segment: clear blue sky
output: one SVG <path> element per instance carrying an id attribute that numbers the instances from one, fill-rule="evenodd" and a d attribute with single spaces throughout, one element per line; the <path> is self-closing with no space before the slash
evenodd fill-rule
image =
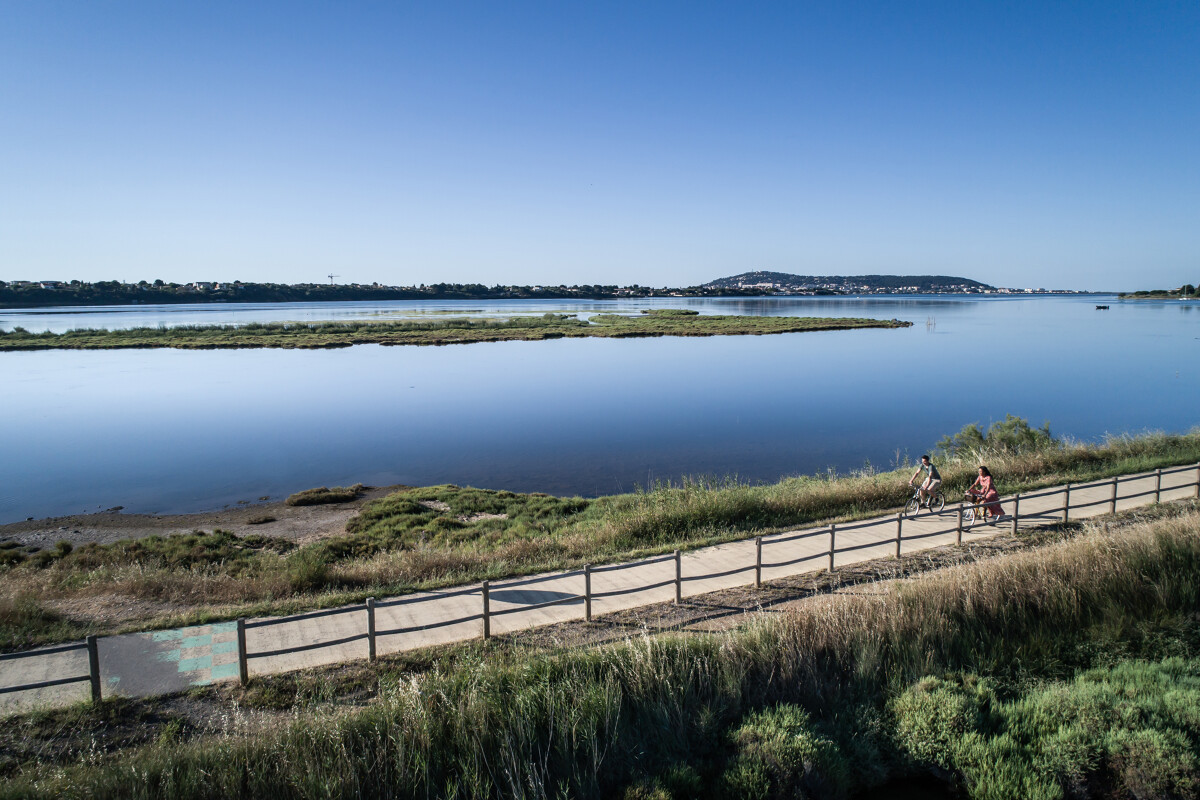
<path id="1" fill-rule="evenodd" d="M 0 3 L 0 279 L 319 281 L 332 271 L 344 282 L 620 283 L 689 285 L 755 268 L 815 274 L 948 273 L 1012 287 L 1127 289 L 1200 283 L 1200 4 L 1193 2 L 822 3 L 580 2 L 513 3 L 14 2 Z"/>

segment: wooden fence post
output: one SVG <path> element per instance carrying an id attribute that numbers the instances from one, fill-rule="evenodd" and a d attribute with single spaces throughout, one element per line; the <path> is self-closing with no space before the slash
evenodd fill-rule
<path id="1" fill-rule="evenodd" d="M 1112 482 L 1109 514 L 1116 514 L 1118 492 L 1118 477 L 1114 475 Z"/>
<path id="2" fill-rule="evenodd" d="M 97 637 L 92 635 L 86 637 L 86 643 L 88 652 L 89 666 L 89 673 L 91 692 L 91 699 L 93 703 L 99 703 L 102 699 Z"/>
<path id="3" fill-rule="evenodd" d="M 248 682 L 248 662 L 246 640 L 246 620 L 240 617 L 237 621 L 237 636 L 238 658 L 239 675 L 240 685 L 245 686 Z"/>
<path id="4" fill-rule="evenodd" d="M 835 568 L 835 557 L 836 549 L 835 544 L 836 528 L 836 524 L 831 524 L 830 527 L 829 573 L 833 573 Z"/>
<path id="5" fill-rule="evenodd" d="M 1070 497 L 1071 491 L 1071 483 L 1068 482 L 1065 488 L 1062 509 L 1062 521 L 1065 525 L 1069 520 Z"/>
<path id="6" fill-rule="evenodd" d="M 1200 462 L 1198 462 L 1196 466 L 1195 498 L 1200 499 Z"/>
<path id="7" fill-rule="evenodd" d="M 592 621 L 591 575 L 591 565 L 587 563 L 584 567 L 584 574 L 585 590 L 584 594 L 585 604 L 585 620 L 589 622 Z"/>
<path id="8" fill-rule="evenodd" d="M 679 549 L 674 551 L 675 577 L 675 603 L 680 604 L 682 600 L 682 579 L 681 556 Z"/>
<path id="9" fill-rule="evenodd" d="M 486 640 L 490 638 L 490 581 L 484 580 L 481 587 L 483 612 L 482 616 L 483 626 L 483 638 Z"/>
<path id="10" fill-rule="evenodd" d="M 956 545 L 962 545 L 964 513 L 964 504 L 960 502 L 957 512 Z"/>
<path id="11" fill-rule="evenodd" d="M 896 524 L 895 551 L 895 558 L 899 559 L 901 556 L 902 534 L 903 513 L 897 513 Z"/>
<path id="12" fill-rule="evenodd" d="M 1018 531 L 1019 509 L 1020 495 L 1019 493 L 1014 496 L 1014 511 L 1012 519 L 1012 534 L 1016 535 Z"/>
<path id="13" fill-rule="evenodd" d="M 1154 500 L 1155 505 L 1160 503 L 1161 487 L 1162 469 L 1158 468 L 1156 471 L 1156 476 Z"/>
<path id="14" fill-rule="evenodd" d="M 762 536 L 756 537 L 756 553 L 755 576 L 755 588 L 761 588 L 762 582 Z"/>
<path id="15" fill-rule="evenodd" d="M 369 597 L 366 601 L 367 618 L 368 648 L 368 660 L 373 662 L 377 659 L 376 639 L 375 598 Z"/>

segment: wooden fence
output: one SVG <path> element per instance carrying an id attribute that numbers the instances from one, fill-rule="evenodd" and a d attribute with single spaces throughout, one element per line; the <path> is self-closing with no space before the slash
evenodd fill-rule
<path id="1" fill-rule="evenodd" d="M 836 555 L 878 547 L 890 540 L 880 540 L 837 548 L 837 534 L 880 525 L 878 519 L 867 522 L 837 525 L 801 533 L 756 537 L 755 562 L 717 572 L 693 575 L 683 575 L 681 552 L 628 563 L 600 566 L 587 565 L 579 570 L 510 581 L 495 585 L 485 580 L 478 587 L 379 601 L 369 597 L 364 604 L 285 617 L 252 621 L 238 620 L 239 675 L 243 684 L 249 679 L 248 660 L 335 646 L 366 639 L 368 659 L 376 659 L 378 638 L 424 631 L 475 621 L 482 622 L 482 638 L 490 639 L 492 618 L 554 606 L 583 602 L 583 620 L 592 621 L 592 600 L 637 593 L 674 585 L 676 604 L 682 601 L 684 584 L 695 581 L 712 580 L 753 571 L 753 586 L 761 587 L 763 570 L 793 566 L 802 562 L 828 559 L 827 571 L 834 572 Z M 1115 513 L 1117 500 L 1128 500 L 1153 495 L 1155 504 L 1160 500 L 1163 476 L 1195 470 L 1195 481 L 1170 487 L 1175 490 L 1192 487 L 1200 498 L 1200 463 L 1154 472 L 1155 489 L 1119 495 L 1119 484 L 1147 478 L 1147 473 L 1123 476 L 1010 497 L 997 502 L 1013 502 L 1011 523 L 1014 534 L 1020 520 L 1052 519 L 1068 523 L 1072 510 L 1108 503 L 1110 513 Z M 349 613 L 365 614 L 366 632 L 336 639 L 274 650 L 247 652 L 245 630 L 314 618 Z M 379 631 L 375 627 L 376 608 L 431 602 L 463 595 L 479 595 L 479 613 L 424 624 Z M 580 577 L 582 593 L 495 611 L 491 607 L 491 592 Z M 599 573 L 638 568 L 673 560 L 676 572 L 673 579 L 607 591 L 592 591 L 592 577 Z M 964 530 L 975 526 L 964 523 L 965 503 L 959 503 L 955 509 L 923 515 L 954 518 L 954 524 L 946 528 L 907 536 L 903 533 L 905 514 L 897 514 L 895 530 L 895 557 L 900 558 L 902 543 L 956 533 L 956 544 L 961 544 Z M 764 550 L 774 544 L 828 536 L 829 550 L 782 561 L 764 561 Z M 1020 501 L 1062 494 L 1062 506 L 1054 511 L 1020 515 Z M 1071 503 L 1071 492 L 1111 485 L 1112 491 L 1108 499 Z"/>
<path id="2" fill-rule="evenodd" d="M 237 621 L 238 675 L 243 685 L 250 679 L 249 661 L 255 659 L 271 657 L 365 641 L 367 659 L 376 660 L 378 638 L 408 634 L 476 621 L 482 622 L 482 638 L 490 638 L 492 618 L 565 604 L 583 603 L 583 619 L 591 621 L 593 600 L 641 592 L 673 585 L 675 603 L 682 602 L 684 584 L 753 572 L 753 586 L 761 586 L 763 570 L 793 566 L 800 563 L 828 559 L 827 569 L 834 572 L 836 555 L 878 547 L 894 539 L 883 539 L 838 548 L 838 534 L 882 524 L 878 518 L 868 522 L 830 526 L 807 532 L 756 537 L 754 562 L 713 573 L 684 575 L 680 550 L 671 554 L 629 563 L 600 566 L 588 565 L 579 570 L 515 580 L 494 585 L 489 581 L 463 589 L 382 600 L 369 598 L 362 604 L 275 618 Z M 1070 520 L 1070 511 L 1108 503 L 1108 513 L 1115 513 L 1117 501 L 1152 496 L 1160 502 L 1163 476 L 1195 471 L 1194 481 L 1169 487 L 1173 490 L 1192 488 L 1200 499 L 1200 463 L 1181 467 L 1078 484 L 1001 499 L 1014 505 L 1011 520 L 1013 533 L 1021 520 L 1052 519 L 1063 523 Z M 249 651 L 245 631 L 335 615 L 364 615 L 366 628 L 358 633 L 324 641 L 271 650 Z M 479 595 L 479 612 L 469 615 L 417 625 L 381 630 L 376 630 L 376 609 L 426 603 L 467 595 Z M 0 694 L 33 690 L 90 680 L 92 701 L 101 700 L 100 670 L 96 637 L 90 636 L 83 642 L 30 651 L 0 655 L 0 663 L 84 649 L 88 650 L 89 674 L 32 683 L 0 687 Z M 497 610 L 491 608 L 491 592 L 578 577 L 582 592 L 547 601 Z M 593 592 L 593 575 L 643 567 L 673 561 L 675 578 L 621 589 Z M 895 557 L 900 557 L 902 543 L 955 533 L 958 545 L 967 526 L 964 520 L 965 503 L 954 508 L 919 516 L 954 519 L 952 526 L 909 536 L 904 534 L 904 513 L 898 514 L 895 521 Z M 764 561 L 764 554 L 774 546 L 795 540 L 828 537 L 828 550 L 780 561 Z M 1020 502 L 1060 494 L 1063 498 L 1061 506 L 1050 511 L 1020 514 Z M 1084 502 L 1072 502 L 1072 492 L 1111 485 L 1108 498 Z M 1150 490 L 1120 495 L 1120 484 L 1155 477 L 1155 487 Z"/>

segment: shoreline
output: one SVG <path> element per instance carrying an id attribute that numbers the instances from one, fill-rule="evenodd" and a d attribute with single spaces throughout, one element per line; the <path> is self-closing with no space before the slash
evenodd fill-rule
<path id="1" fill-rule="evenodd" d="M 105 545 L 122 540 L 224 529 L 239 536 L 255 535 L 288 540 L 299 546 L 330 536 L 344 533 L 346 521 L 370 501 L 408 487 L 402 484 L 381 487 L 366 487 L 356 499 L 342 503 L 290 507 L 282 500 L 233 506 L 203 511 L 173 514 L 124 514 L 118 507 L 96 512 L 39 518 L 0 524 L 0 543 L 15 542 L 22 546 L 52 548 L 61 540 L 77 546 L 93 543 Z M 249 520 L 266 516 L 275 517 L 271 522 L 254 524 Z"/>

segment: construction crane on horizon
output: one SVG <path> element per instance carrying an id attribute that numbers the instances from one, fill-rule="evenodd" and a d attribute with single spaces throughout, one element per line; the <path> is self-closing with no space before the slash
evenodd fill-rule
<path id="1" fill-rule="evenodd" d="M 333 284 L 334 286 L 334 278 L 339 277 L 341 276 L 339 275 L 330 274 L 327 276 L 330 280 L 331 287 Z"/>

